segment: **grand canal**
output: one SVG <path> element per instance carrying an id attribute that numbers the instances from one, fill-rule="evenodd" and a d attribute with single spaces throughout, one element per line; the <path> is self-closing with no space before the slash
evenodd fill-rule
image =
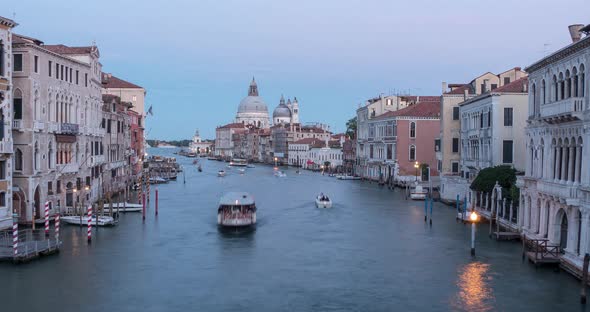
<path id="1" fill-rule="evenodd" d="M 241 175 L 231 169 L 225 178 L 217 178 L 216 173 L 225 163 L 203 160 L 203 172 L 199 174 L 189 159 L 180 157 L 179 161 L 185 165 L 186 184 L 181 174 L 177 182 L 158 186 L 160 197 L 160 214 L 154 218 L 153 200 L 144 224 L 139 213 L 122 215 L 119 225 L 113 228 L 99 228 L 90 246 L 85 242 L 86 229 L 66 225 L 62 234 L 64 245 L 60 254 L 20 266 L 0 265 L 0 305 L 3 311 L 346 311 L 463 311 L 517 311 L 584 310 L 579 304 L 579 282 L 567 274 L 521 262 L 519 243 L 496 242 L 487 238 L 487 228 L 481 225 L 477 235 L 477 258 L 469 256 L 470 227 L 455 223 L 453 208 L 435 203 L 432 227 L 425 225 L 423 203 L 404 200 L 404 194 L 361 181 L 342 181 L 305 171 L 300 176 L 288 169 L 286 178 L 274 178 L 271 167 L 260 165 Z M 257 201 L 259 223 L 254 232 L 219 232 L 216 223 L 216 208 L 219 197 L 228 190 L 243 190 L 251 193 Z M 315 209 L 313 198 L 320 191 L 331 195 L 335 202 L 332 210 Z M 171 155 L 172 150 L 152 149 L 151 153 Z"/>

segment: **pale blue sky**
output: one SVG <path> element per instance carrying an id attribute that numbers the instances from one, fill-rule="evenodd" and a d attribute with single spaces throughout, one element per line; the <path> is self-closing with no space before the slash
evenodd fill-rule
<path id="1" fill-rule="evenodd" d="M 526 66 L 543 56 L 544 50 L 553 51 L 570 42 L 567 26 L 574 23 L 589 23 L 590 2 L 586 0 L 557 1 L 551 0 L 509 0 L 491 1 L 457 0 L 374 1 L 312 0 L 289 1 L 233 0 L 157 1 L 39 1 L 22 0 L 3 3 L 0 15 L 15 19 L 20 24 L 14 32 L 41 39 L 47 44 L 88 45 L 95 39 L 99 47 L 104 70 L 147 88 L 147 105 L 153 105 L 155 115 L 148 119 L 149 138 L 168 139 L 190 138 L 197 127 L 206 138 L 214 137 L 214 127 L 233 121 L 239 101 L 246 95 L 250 77 L 256 76 L 261 94 L 272 112 L 282 94 L 299 99 L 302 122 L 322 121 L 343 132 L 345 120 L 353 116 L 358 103 L 379 94 L 403 90 L 422 95 L 440 95 L 442 80 L 450 83 L 465 82 L 486 71 L 499 72 L 515 66 Z"/>

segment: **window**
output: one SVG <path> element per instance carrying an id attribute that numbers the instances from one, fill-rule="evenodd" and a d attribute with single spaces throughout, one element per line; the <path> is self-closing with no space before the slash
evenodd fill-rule
<path id="1" fill-rule="evenodd" d="M 132 101 L 136 101 L 137 100 L 137 96 L 135 95 L 132 96 Z"/>
<path id="2" fill-rule="evenodd" d="M 439 173 L 442 169 L 442 162 L 443 161 L 439 160 L 437 162 L 437 171 L 439 171 Z"/>
<path id="3" fill-rule="evenodd" d="M 493 90 L 497 88 L 497 84 L 491 84 L 491 90 Z"/>
<path id="4" fill-rule="evenodd" d="M 59 68 L 60 66 L 57 62 L 55 65 L 55 78 L 58 79 L 59 79 Z"/>
<path id="5" fill-rule="evenodd" d="M 18 72 L 24 71 L 23 70 L 23 59 L 22 54 L 14 54 L 13 57 L 13 71 Z"/>
<path id="6" fill-rule="evenodd" d="M 65 80 L 67 83 L 68 79 L 68 68 L 66 65 L 65 70 Z"/>
<path id="7" fill-rule="evenodd" d="M 387 144 L 387 159 L 391 160 L 392 158 L 393 160 L 393 145 L 391 144 Z"/>
<path id="8" fill-rule="evenodd" d="M 513 141 L 511 140 L 504 140 L 503 143 L 503 163 L 509 164 L 513 162 Z"/>
<path id="9" fill-rule="evenodd" d="M 508 108 L 504 108 L 504 126 L 513 126 L 513 108 L 507 107 Z"/>
<path id="10" fill-rule="evenodd" d="M 24 170 L 23 169 L 23 155 L 21 150 L 17 148 L 14 155 L 14 166 L 15 170 L 20 171 Z"/>
<path id="11" fill-rule="evenodd" d="M 58 180 L 56 183 L 56 193 L 59 194 L 61 193 L 61 181 Z"/>
<path id="12" fill-rule="evenodd" d="M 88 87 L 88 75 L 89 74 L 85 73 L 85 87 Z"/>
<path id="13" fill-rule="evenodd" d="M 73 70 L 74 69 L 70 68 L 70 73 L 69 71 L 70 78 L 69 82 L 72 83 L 73 77 L 72 72 L 73 74 Z"/>
<path id="14" fill-rule="evenodd" d="M 481 113 L 479 114 L 480 128 L 483 128 L 484 127 L 484 123 L 483 114 Z"/>
<path id="15" fill-rule="evenodd" d="M 410 161 L 414 161 L 416 158 L 416 149 L 415 145 L 410 145 L 409 150 L 409 159 Z"/>
<path id="16" fill-rule="evenodd" d="M 0 180 L 5 180 L 6 178 L 6 161 L 0 161 Z"/>
<path id="17" fill-rule="evenodd" d="M 0 76 L 4 76 L 5 75 L 4 60 L 4 44 L 2 40 L 0 40 Z"/>
<path id="18" fill-rule="evenodd" d="M 60 68 L 60 79 L 63 80 L 64 80 L 64 65 L 61 65 Z"/>
<path id="19" fill-rule="evenodd" d="M 487 126 L 490 127 L 491 127 L 491 123 L 492 115 L 491 111 L 492 110 L 488 111 L 487 118 Z"/>
<path id="20" fill-rule="evenodd" d="M 410 122 L 410 138 L 415 138 L 416 136 L 416 123 L 414 122 Z"/>
<path id="21" fill-rule="evenodd" d="M 14 117 L 15 120 L 21 120 L 22 118 L 22 95 L 21 91 L 17 89 L 14 93 L 13 103 Z"/>
<path id="22" fill-rule="evenodd" d="M 86 179 L 86 184 L 85 182 L 86 186 L 90 187 L 90 184 L 91 180 L 90 176 L 87 176 Z"/>
<path id="23" fill-rule="evenodd" d="M 34 71 L 35 73 L 39 73 L 38 64 L 39 58 L 38 56 L 34 56 Z"/>
<path id="24" fill-rule="evenodd" d="M 458 107 L 453 107 L 453 120 L 459 120 L 459 107 L 457 106 Z"/>
<path id="25" fill-rule="evenodd" d="M 457 162 L 452 162 L 452 173 L 458 173 L 459 171 L 459 163 Z"/>
<path id="26" fill-rule="evenodd" d="M 372 144 L 371 144 L 369 148 L 369 157 L 372 158 L 373 158 L 374 150 L 374 148 Z"/>
<path id="27" fill-rule="evenodd" d="M 5 207 L 6 205 L 6 192 L 0 192 L 0 205 L 1 207 Z"/>
<path id="28" fill-rule="evenodd" d="M 52 183 L 50 180 L 47 184 L 48 195 L 52 195 L 53 193 L 52 187 Z"/>
<path id="29" fill-rule="evenodd" d="M 77 86 L 79 83 L 79 70 L 76 70 L 76 75 L 75 82 Z"/>
<path id="30" fill-rule="evenodd" d="M 459 151 L 459 138 L 453 138 L 452 141 L 452 152 L 454 153 L 458 153 Z"/>
<path id="31" fill-rule="evenodd" d="M 111 121 L 110 118 L 107 122 L 107 133 L 111 133 Z"/>
<path id="32" fill-rule="evenodd" d="M 504 77 L 503 81 L 504 85 L 509 84 L 510 82 L 510 77 Z"/>

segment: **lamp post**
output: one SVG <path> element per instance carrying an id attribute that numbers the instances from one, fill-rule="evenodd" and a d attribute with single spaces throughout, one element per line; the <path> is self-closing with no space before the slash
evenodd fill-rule
<path id="1" fill-rule="evenodd" d="M 274 157 L 275 167 L 278 167 L 277 160 L 278 162 L 278 158 L 276 157 Z"/>
<path id="2" fill-rule="evenodd" d="M 416 170 L 416 181 L 418 181 L 418 170 L 420 165 L 418 161 L 416 161 L 414 165 L 414 167 Z"/>
<path id="3" fill-rule="evenodd" d="M 475 256 L 475 227 L 478 220 L 478 216 L 476 212 L 474 211 L 472 211 L 470 215 L 471 229 L 471 256 Z"/>

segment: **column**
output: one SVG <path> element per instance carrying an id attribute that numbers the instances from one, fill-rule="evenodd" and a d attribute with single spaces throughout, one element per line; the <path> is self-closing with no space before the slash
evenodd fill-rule
<path id="1" fill-rule="evenodd" d="M 586 253 L 590 251 L 588 244 L 589 240 L 590 224 L 589 212 L 585 210 L 583 211 L 582 212 L 582 223 L 581 221 L 582 229 L 580 239 L 581 239 L 580 246 L 580 255 L 584 255 Z"/>
<path id="2" fill-rule="evenodd" d="M 565 176 L 567 165 L 566 167 L 566 162 L 567 154 L 566 156 L 567 147 L 565 146 L 561 146 L 560 149 L 560 157 L 561 165 L 560 172 L 559 181 L 563 181 L 565 180 Z"/>
<path id="3" fill-rule="evenodd" d="M 577 242 L 578 220 L 578 216 L 577 209 L 571 208 L 566 209 L 568 218 L 567 244 L 566 251 L 572 254 L 576 254 Z"/>
<path id="4" fill-rule="evenodd" d="M 581 181 L 582 165 L 582 147 L 581 145 L 577 145 L 576 150 L 576 162 L 575 175 L 574 182 L 576 183 L 580 183 Z"/>
<path id="5" fill-rule="evenodd" d="M 558 150 L 557 146 L 553 146 L 553 157 L 551 161 L 552 167 L 551 179 L 556 180 L 557 178 L 558 151 Z"/>
<path id="6" fill-rule="evenodd" d="M 575 160 L 575 150 L 574 143 L 570 141 L 570 145 L 568 149 L 568 172 L 567 181 L 570 182 L 574 182 L 574 177 L 573 179 L 574 172 L 573 172 Z"/>

